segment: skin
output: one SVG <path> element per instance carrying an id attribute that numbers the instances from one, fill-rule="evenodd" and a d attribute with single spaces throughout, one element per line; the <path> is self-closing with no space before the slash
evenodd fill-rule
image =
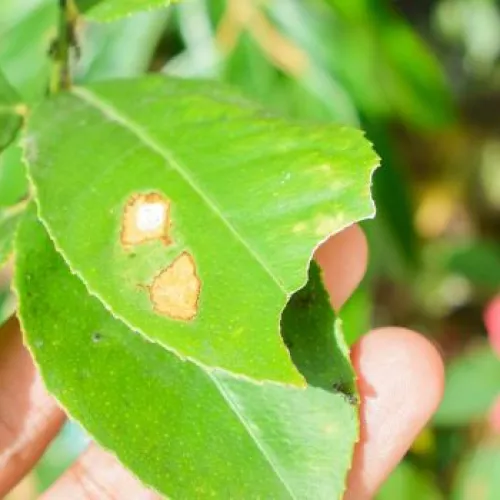
<path id="1" fill-rule="evenodd" d="M 352 350 L 352 358 L 358 374 L 361 396 L 361 439 L 356 449 L 345 500 L 367 500 L 373 497 L 382 483 L 406 453 L 414 439 L 429 420 L 441 400 L 443 389 L 443 365 L 439 354 L 433 345 L 419 334 L 402 328 L 391 327 L 371 331 Z M 36 369 L 23 345 L 17 322 L 11 321 L 0 337 L 0 498 L 4 497 L 34 466 L 63 423 L 65 416 L 45 390 Z M 145 488 L 110 455 L 95 445 L 90 445 L 88 449 L 56 483 L 42 496 L 40 500 L 82 500 L 121 499 L 146 500 L 158 498 L 156 494 Z M 317 252 L 316 258 L 324 270 L 325 282 L 330 292 L 333 308 L 338 309 L 347 300 L 363 277 L 367 261 L 367 244 L 362 231 L 355 225 L 327 241 Z"/>

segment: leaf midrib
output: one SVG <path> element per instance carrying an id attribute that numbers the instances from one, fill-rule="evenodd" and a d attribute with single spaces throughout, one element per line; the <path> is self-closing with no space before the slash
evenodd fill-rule
<path id="1" fill-rule="evenodd" d="M 229 407 L 235 415 L 259 451 L 268 463 L 275 474 L 286 490 L 289 494 L 292 500 L 297 500 L 297 498 L 293 491 L 281 473 L 278 466 L 265 448 L 261 445 L 259 440 L 255 435 L 250 426 L 248 425 L 244 415 L 242 415 L 236 402 L 235 402 L 230 394 L 211 372 L 206 372 L 209 377 Z"/>
<path id="2" fill-rule="evenodd" d="M 188 184 L 198 195 L 206 205 L 228 229 L 237 239 L 254 260 L 264 269 L 271 279 L 285 296 L 289 298 L 290 294 L 261 257 L 256 250 L 252 248 L 235 227 L 225 216 L 214 200 L 210 198 L 196 182 L 192 177 L 189 172 L 177 158 L 175 154 L 170 150 L 150 136 L 147 131 L 132 119 L 118 110 L 110 103 L 89 90 L 82 87 L 74 87 L 71 92 L 87 104 L 96 109 L 107 118 L 120 125 L 129 132 L 133 134 L 139 141 L 151 150 L 162 157 Z"/>

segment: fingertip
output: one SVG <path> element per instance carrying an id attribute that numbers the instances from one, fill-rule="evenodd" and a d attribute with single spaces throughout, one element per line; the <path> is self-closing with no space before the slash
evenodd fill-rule
<path id="1" fill-rule="evenodd" d="M 362 384 L 365 375 L 377 382 L 385 381 L 398 375 L 397 379 L 392 381 L 393 385 L 406 385 L 410 388 L 425 394 L 427 403 L 431 409 L 436 410 L 443 396 L 445 372 L 443 360 L 436 346 L 429 340 L 417 332 L 401 327 L 386 327 L 374 330 L 359 341 L 354 347 L 352 356 L 353 362 L 359 369 Z"/>
<path id="2" fill-rule="evenodd" d="M 352 470 L 349 479 L 348 499 L 364 500 L 372 497 L 391 471 L 404 456 L 414 440 L 436 410 L 442 398 L 444 387 L 444 366 L 440 355 L 435 346 L 421 335 L 403 328 L 383 328 L 372 332 L 361 340 L 353 350 L 353 361 L 359 376 L 359 387 L 361 395 L 361 433 L 360 442 L 355 452 Z"/>
<path id="3" fill-rule="evenodd" d="M 356 224 L 345 229 L 329 239 L 320 246 L 315 254 L 315 259 L 319 264 L 323 271 L 324 281 L 326 287 L 330 294 L 332 305 L 335 309 L 339 309 L 350 296 L 361 281 L 366 271 L 368 256 L 368 246 L 366 238 L 361 228 Z"/>

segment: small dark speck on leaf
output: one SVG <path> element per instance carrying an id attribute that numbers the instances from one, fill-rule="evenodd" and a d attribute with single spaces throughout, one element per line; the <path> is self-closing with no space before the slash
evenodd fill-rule
<path id="1" fill-rule="evenodd" d="M 347 402 L 353 406 L 357 406 L 359 403 L 359 399 L 357 395 L 351 394 L 347 394 L 345 395 Z"/>
<path id="2" fill-rule="evenodd" d="M 344 396 L 348 403 L 354 406 L 358 404 L 359 402 L 358 396 L 354 393 L 342 382 L 337 382 L 333 384 L 332 389 L 336 392 L 341 394 Z"/>
<path id="3" fill-rule="evenodd" d="M 101 333 L 97 332 L 96 332 L 92 334 L 92 341 L 95 343 L 97 343 L 101 341 L 103 337 Z"/>

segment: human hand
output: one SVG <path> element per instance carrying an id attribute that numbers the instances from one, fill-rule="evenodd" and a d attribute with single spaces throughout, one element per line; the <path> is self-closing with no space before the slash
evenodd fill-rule
<path id="1" fill-rule="evenodd" d="M 372 498 L 381 484 L 404 455 L 417 435 L 439 405 L 443 389 L 443 364 L 435 348 L 419 334 L 400 328 L 390 327 L 369 332 L 353 349 L 352 358 L 358 374 L 361 397 L 361 439 L 357 447 L 345 497 L 348 500 L 366 500 Z M 46 392 L 28 352 L 23 346 L 17 323 L 10 321 L 0 339 L 0 498 L 4 497 L 10 489 L 30 471 L 63 424 L 65 417 L 53 399 Z M 109 454 L 92 444 L 68 471 L 42 496 L 42 500 L 90 500 L 107 498 L 123 500 L 139 500 L 154 499 L 158 496 L 143 486 Z M 367 245 L 363 234 L 358 227 L 351 227 L 327 242 L 317 251 L 317 259 L 324 271 L 326 285 L 330 291 L 333 307 L 338 309 L 350 295 L 363 277 L 367 260 Z"/>

